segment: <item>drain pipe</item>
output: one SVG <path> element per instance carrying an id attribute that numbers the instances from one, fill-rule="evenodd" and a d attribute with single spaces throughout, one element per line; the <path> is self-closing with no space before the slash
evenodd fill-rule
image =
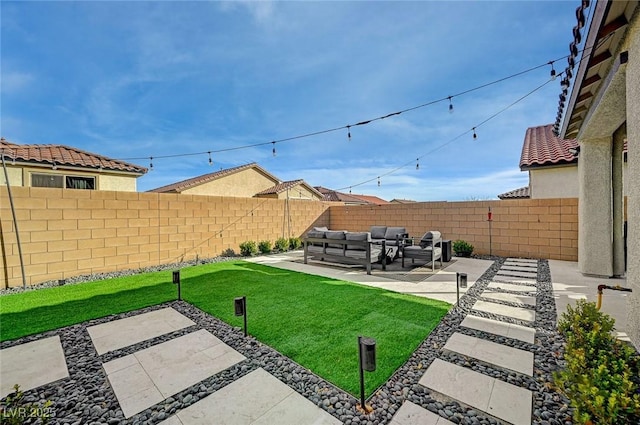
<path id="1" fill-rule="evenodd" d="M 604 289 L 609 289 L 619 291 L 632 292 L 632 288 L 625 288 L 618 285 L 614 286 L 612 286 L 601 284 L 602 285 L 598 285 L 597 289 L 598 293 L 597 305 L 596 306 L 597 310 L 600 310 L 602 303 L 602 297 Z"/>
<path id="2" fill-rule="evenodd" d="M 12 211 L 13 221 L 16 233 L 16 237 L 20 262 L 21 268 L 22 277 L 23 289 L 26 288 L 26 280 L 24 266 L 23 258 L 20 239 L 18 228 L 18 224 L 11 190 L 9 180 L 8 173 L 5 160 L 4 149 L 1 154 L 5 178 L 11 210 Z"/>

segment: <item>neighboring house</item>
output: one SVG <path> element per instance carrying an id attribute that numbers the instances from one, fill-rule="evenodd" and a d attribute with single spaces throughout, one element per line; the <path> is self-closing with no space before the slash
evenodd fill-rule
<path id="1" fill-rule="evenodd" d="M 315 186 L 315 189 L 323 195 L 323 201 L 342 202 L 346 205 L 380 205 L 387 202 L 376 196 L 347 194 L 320 186 Z"/>
<path id="2" fill-rule="evenodd" d="M 519 166 L 521 170 L 529 172 L 529 186 L 517 189 L 498 195 L 499 199 L 515 199 L 574 198 L 578 197 L 578 179 L 577 166 L 578 158 L 574 151 L 578 146 L 577 141 L 562 139 L 556 136 L 553 131 L 553 124 L 531 127 L 526 130 Z"/>
<path id="3" fill-rule="evenodd" d="M 11 186 L 44 187 L 75 189 L 123 191 L 137 191 L 137 178 L 148 172 L 146 168 L 122 161 L 63 145 L 28 145 L 11 143 L 0 137 L 0 147 Z M 6 185 L 5 173 L 0 171 L 0 184 Z"/>
<path id="4" fill-rule="evenodd" d="M 399 199 L 395 198 L 391 200 L 390 203 L 395 203 L 404 204 L 415 203 L 418 201 L 406 199 Z"/>
<path id="5" fill-rule="evenodd" d="M 636 348 L 640 348 L 640 1 L 609 1 L 599 0 L 591 3 L 589 13 L 592 17 L 585 37 L 580 37 L 581 19 L 585 2 L 578 10 L 578 24 L 574 30 L 573 48 L 568 63 L 575 63 L 577 68 L 570 94 L 568 89 L 571 77 L 565 74 L 555 129 L 561 138 L 576 138 L 580 147 L 578 170 L 579 194 L 578 217 L 578 268 L 582 273 L 606 276 L 624 275 L 626 266 L 627 285 L 634 291 L 628 294 L 627 333 Z M 627 213 L 628 237 L 625 237 L 624 200 L 625 192 L 628 198 Z M 625 139 L 627 144 L 628 176 L 623 177 Z M 580 38 L 584 38 L 584 49 L 579 53 Z"/>
<path id="6" fill-rule="evenodd" d="M 316 200 L 322 200 L 322 195 L 302 180 L 283 182 L 254 162 L 236 167 L 221 170 L 192 178 L 150 190 L 148 192 L 165 193 L 176 193 L 211 196 L 250 197 L 269 197 L 279 199 L 296 198 Z"/>
<path id="7" fill-rule="evenodd" d="M 525 186 L 527 187 L 520 188 L 507 192 L 498 195 L 498 198 L 502 200 L 513 199 L 529 199 L 530 197 L 530 193 L 529 186 Z"/>
<path id="8" fill-rule="evenodd" d="M 318 201 L 323 200 L 323 195 L 304 181 L 305 180 L 300 179 L 298 180 L 290 181 L 281 183 L 256 194 L 256 197 L 264 198 L 285 199 L 302 199 Z"/>

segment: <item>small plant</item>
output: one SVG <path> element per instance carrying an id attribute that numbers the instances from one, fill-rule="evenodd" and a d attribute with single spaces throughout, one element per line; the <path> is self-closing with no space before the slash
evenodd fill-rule
<path id="1" fill-rule="evenodd" d="M 453 244 L 453 249 L 456 255 L 462 257 L 470 257 L 474 249 L 473 245 L 472 245 L 467 242 L 463 240 L 456 240 Z"/>
<path id="2" fill-rule="evenodd" d="M 258 247 L 259 251 L 263 254 L 267 254 L 272 252 L 272 243 L 269 241 L 265 240 L 259 242 Z"/>
<path id="3" fill-rule="evenodd" d="M 275 249 L 280 252 L 284 252 L 288 250 L 289 248 L 289 240 L 285 238 L 278 238 L 275 242 Z"/>
<path id="4" fill-rule="evenodd" d="M 0 423 L 10 425 L 21 425 L 27 423 L 33 423 L 32 420 L 39 419 L 41 424 L 47 424 L 52 414 L 51 401 L 49 400 L 42 405 L 24 402 L 24 394 L 19 388 L 18 383 L 14 387 L 15 392 L 8 394 L 5 400 L 5 404 L 0 412 Z"/>
<path id="5" fill-rule="evenodd" d="M 289 247 L 291 250 L 295 250 L 300 248 L 302 245 L 300 238 L 296 237 L 292 237 L 290 238 L 289 239 Z"/>
<path id="6" fill-rule="evenodd" d="M 597 310 L 595 304 L 580 299 L 574 308 L 570 306 L 558 322 L 558 328 L 567 340 L 565 354 L 566 368 L 559 372 L 554 373 L 554 381 L 562 392 L 569 398 L 574 409 L 574 419 L 576 424 L 602 424 L 609 425 L 637 423 L 640 418 L 640 395 L 638 391 L 638 384 L 633 380 L 640 372 L 640 359 L 631 347 L 613 336 L 614 320 L 609 316 Z"/>
<path id="7" fill-rule="evenodd" d="M 259 252 L 258 251 L 257 245 L 255 241 L 246 241 L 240 244 L 240 251 L 242 256 L 246 256 L 246 257 L 255 255 Z"/>
<path id="8" fill-rule="evenodd" d="M 227 249 L 223 251 L 221 255 L 224 257 L 235 257 L 236 255 L 235 251 L 231 248 L 227 248 Z"/>

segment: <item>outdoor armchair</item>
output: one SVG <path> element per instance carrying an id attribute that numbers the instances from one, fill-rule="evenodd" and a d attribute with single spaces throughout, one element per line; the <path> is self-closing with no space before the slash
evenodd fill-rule
<path id="1" fill-rule="evenodd" d="M 435 269 L 435 264 L 436 260 L 440 260 L 440 268 L 442 268 L 442 242 L 441 233 L 438 231 L 429 231 L 422 236 L 418 245 L 405 245 L 401 247 L 402 267 L 405 267 L 405 259 L 411 259 L 413 264 L 417 258 L 418 259 L 427 263 L 431 263 L 433 272 Z"/>

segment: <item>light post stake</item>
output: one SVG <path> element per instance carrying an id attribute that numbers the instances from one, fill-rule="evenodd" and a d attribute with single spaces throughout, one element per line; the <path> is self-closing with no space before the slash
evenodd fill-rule
<path id="1" fill-rule="evenodd" d="M 489 254 L 491 257 L 492 253 L 492 215 L 491 208 L 489 205 L 488 210 L 488 212 L 487 217 L 488 215 L 489 229 Z"/>
<path id="2" fill-rule="evenodd" d="M 376 343 L 375 339 L 366 337 L 358 336 L 359 360 L 360 386 L 360 400 L 361 402 L 360 407 L 364 413 L 368 413 L 374 410 L 370 407 L 367 407 L 365 401 L 365 395 L 364 372 L 365 370 L 371 372 L 376 370 Z"/>
<path id="3" fill-rule="evenodd" d="M 456 277 L 457 297 L 457 302 L 459 303 L 460 292 L 460 288 L 467 288 L 467 273 L 456 272 Z"/>
<path id="4" fill-rule="evenodd" d="M 235 315 L 238 316 L 243 316 L 244 320 L 244 335 L 246 338 L 247 334 L 247 319 L 246 302 L 246 298 L 244 295 L 243 297 L 239 297 L 234 299 L 234 303 Z"/>
<path id="5" fill-rule="evenodd" d="M 181 301 L 181 287 L 180 270 L 175 270 L 177 271 L 173 271 L 173 283 L 178 285 L 177 286 L 178 296 L 178 301 Z"/>

